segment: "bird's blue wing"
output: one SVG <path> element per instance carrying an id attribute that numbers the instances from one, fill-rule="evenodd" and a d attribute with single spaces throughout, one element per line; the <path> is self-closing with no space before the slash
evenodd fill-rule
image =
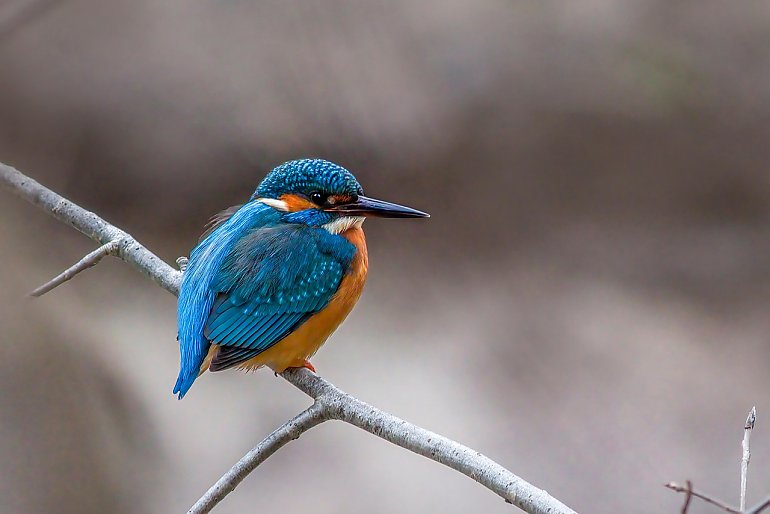
<path id="1" fill-rule="evenodd" d="M 273 226 L 253 230 L 238 241 L 233 250 L 224 260 L 210 288 L 218 295 L 213 305 L 204 330 L 204 335 L 210 342 L 220 344 L 220 349 L 208 368 L 214 372 L 235 366 L 259 354 L 278 342 L 313 315 L 323 309 L 336 292 L 349 266 L 356 248 L 342 237 L 332 235 L 323 229 L 294 224 L 278 224 Z"/>
<path id="2" fill-rule="evenodd" d="M 252 201 L 239 208 L 230 209 L 214 219 L 210 228 L 195 248 L 191 251 L 188 265 L 183 275 L 180 287 L 178 306 L 178 337 L 180 348 L 180 371 L 173 391 L 178 394 L 180 399 L 185 395 L 198 375 L 208 352 L 210 344 L 203 334 L 205 324 L 218 294 L 210 288 L 216 278 L 223 262 L 243 237 L 255 229 L 276 224 L 280 219 L 280 212 L 260 202 Z"/>

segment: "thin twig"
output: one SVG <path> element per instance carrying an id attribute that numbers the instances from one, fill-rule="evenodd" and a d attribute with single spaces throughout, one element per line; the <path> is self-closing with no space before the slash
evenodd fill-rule
<path id="1" fill-rule="evenodd" d="M 282 377 L 316 400 L 325 417 L 344 421 L 391 442 L 463 473 L 475 480 L 511 503 L 532 514 L 575 514 L 574 511 L 544 491 L 532 485 L 490 459 L 461 444 L 412 424 L 371 406 L 343 392 L 322 378 L 303 368 L 284 372 Z M 0 183 L 4 183 L 11 191 L 102 244 L 118 239 L 122 241 L 117 256 L 148 276 L 160 286 L 173 294 L 178 294 L 181 274 L 144 247 L 128 234 L 94 214 L 83 209 L 8 166 L 0 164 Z M 240 461 L 243 472 L 230 470 L 217 484 L 221 487 L 211 494 L 209 510 L 215 505 L 261 462 L 288 441 L 277 437 L 270 439 L 272 434 Z"/>
<path id="2" fill-rule="evenodd" d="M 689 479 L 686 482 L 686 491 L 685 500 L 681 510 L 681 514 L 687 514 L 693 495 L 692 487 L 692 483 Z"/>
<path id="3" fill-rule="evenodd" d="M 746 420 L 744 428 L 744 435 L 742 443 L 741 477 L 740 490 L 740 510 L 744 512 L 746 505 L 747 473 L 751 455 L 750 450 L 750 440 L 756 419 L 756 407 L 753 406 Z"/>
<path id="4" fill-rule="evenodd" d="M 320 402 L 316 402 L 308 408 L 274 431 L 242 458 L 209 489 L 189 510 L 187 514 L 204 514 L 209 512 L 228 494 L 239 484 L 260 464 L 287 443 L 298 438 L 303 433 L 326 420 L 324 416 L 324 410 Z"/>
<path id="5" fill-rule="evenodd" d="M 677 483 L 671 482 L 664 485 L 666 487 L 676 492 L 685 493 L 689 496 L 696 497 L 721 509 L 732 514 L 742 514 L 741 511 L 734 508 L 721 501 L 698 491 L 693 488 L 691 482 L 687 481 L 687 486 L 683 486 Z"/>
<path id="6" fill-rule="evenodd" d="M 769 495 L 759 503 L 745 511 L 744 514 L 758 514 L 769 507 L 770 507 L 770 495 Z"/>
<path id="7" fill-rule="evenodd" d="M 116 254 L 120 245 L 120 241 L 110 241 L 88 254 L 75 264 L 48 282 L 40 286 L 30 293 L 30 296 L 39 297 L 43 295 L 67 281 L 71 279 L 79 273 L 98 264 L 105 256 Z"/>

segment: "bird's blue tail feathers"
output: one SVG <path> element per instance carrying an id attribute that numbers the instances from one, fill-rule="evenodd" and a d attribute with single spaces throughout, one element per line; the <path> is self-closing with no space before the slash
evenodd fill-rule
<path id="1" fill-rule="evenodd" d="M 198 375 L 198 373 L 184 373 L 181 370 L 173 390 L 173 393 L 181 400 L 191 387 Z"/>

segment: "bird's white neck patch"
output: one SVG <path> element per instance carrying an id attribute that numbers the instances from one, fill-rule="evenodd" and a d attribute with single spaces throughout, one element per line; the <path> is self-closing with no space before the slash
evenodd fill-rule
<path id="1" fill-rule="evenodd" d="M 289 210 L 287 203 L 283 201 L 278 199 L 266 198 L 258 198 L 256 201 L 272 207 L 277 210 L 284 212 L 288 212 Z"/>
<path id="2" fill-rule="evenodd" d="M 361 227 L 366 218 L 358 216 L 343 216 L 321 226 L 332 234 L 340 234 L 354 227 Z"/>

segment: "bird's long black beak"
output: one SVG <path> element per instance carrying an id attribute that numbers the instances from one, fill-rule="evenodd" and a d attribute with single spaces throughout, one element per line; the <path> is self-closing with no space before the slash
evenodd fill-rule
<path id="1" fill-rule="evenodd" d="M 325 209 L 325 210 L 339 213 L 351 216 L 361 216 L 391 218 L 426 218 L 431 216 L 427 213 L 397 204 L 362 196 L 358 196 L 356 200 L 352 202 L 338 205 Z"/>

